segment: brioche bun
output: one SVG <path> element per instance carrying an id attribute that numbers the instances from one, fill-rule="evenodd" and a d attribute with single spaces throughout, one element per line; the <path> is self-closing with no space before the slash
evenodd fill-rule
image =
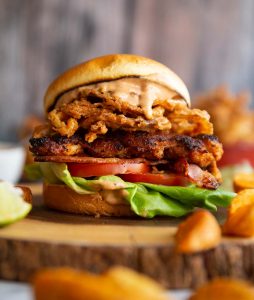
<path id="1" fill-rule="evenodd" d="M 43 196 L 44 204 L 49 208 L 57 210 L 71 213 L 88 215 L 99 216 L 132 216 L 135 214 L 131 211 L 129 203 L 123 204 L 115 204 L 113 205 L 105 201 L 102 197 L 100 193 L 82 195 L 77 193 L 69 188 L 68 186 L 59 184 L 51 184 L 43 183 Z"/>
<path id="2" fill-rule="evenodd" d="M 164 65 L 156 61 L 140 56 L 128 54 L 113 54 L 95 58 L 93 59 L 73 67 L 62 74 L 51 83 L 46 92 L 44 99 L 44 107 L 46 113 L 54 106 L 59 96 L 70 90 L 83 86 L 98 82 L 114 80 L 126 77 L 147 77 L 154 82 L 158 83 L 171 89 L 177 92 L 186 102 L 190 107 L 190 97 L 187 88 L 181 79 L 172 71 Z"/>

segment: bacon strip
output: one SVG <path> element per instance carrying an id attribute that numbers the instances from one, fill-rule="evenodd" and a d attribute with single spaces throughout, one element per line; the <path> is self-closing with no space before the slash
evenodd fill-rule
<path id="1" fill-rule="evenodd" d="M 176 172 L 187 177 L 189 179 L 195 184 L 200 187 L 202 187 L 210 189 L 216 189 L 219 187 L 219 183 L 217 179 L 210 173 L 206 170 L 202 170 L 198 165 L 193 164 L 189 164 L 186 160 L 182 159 L 175 163 L 175 168 Z"/>

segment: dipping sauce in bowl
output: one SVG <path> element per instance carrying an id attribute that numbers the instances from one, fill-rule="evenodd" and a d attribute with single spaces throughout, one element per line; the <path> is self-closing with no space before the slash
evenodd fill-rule
<path id="1" fill-rule="evenodd" d="M 20 178 L 22 173 L 25 160 L 25 151 L 22 145 L 20 145 L 4 142 L 0 142 L 0 180 L 3 180 L 8 181 L 12 183 L 16 183 Z"/>

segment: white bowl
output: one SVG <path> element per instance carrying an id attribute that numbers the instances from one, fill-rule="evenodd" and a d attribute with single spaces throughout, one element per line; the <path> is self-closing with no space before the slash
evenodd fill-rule
<path id="1" fill-rule="evenodd" d="M 23 169 L 25 160 L 25 152 L 24 148 L 20 145 L 12 144 L 13 143 L 0 142 L 0 180 L 3 180 L 8 181 L 12 183 L 16 183 L 20 178 L 22 174 Z"/>

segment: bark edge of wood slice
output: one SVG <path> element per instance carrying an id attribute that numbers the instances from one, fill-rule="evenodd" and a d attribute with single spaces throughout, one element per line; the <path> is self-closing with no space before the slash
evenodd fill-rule
<path id="1" fill-rule="evenodd" d="M 183 255 L 175 253 L 173 245 L 145 246 L 140 246 L 136 247 L 131 245 L 115 246 L 93 246 L 77 245 L 74 247 L 65 243 L 59 243 L 49 244 L 45 242 L 0 238 L 0 278 L 8 280 L 23 281 L 30 281 L 34 273 L 41 268 L 67 266 L 78 269 L 85 269 L 95 273 L 102 272 L 112 265 L 123 265 L 145 274 L 153 278 L 158 281 L 167 288 L 194 288 L 215 277 L 222 276 L 246 279 L 254 282 L 254 244 L 250 243 L 242 243 L 238 241 L 230 243 L 226 242 L 222 242 L 219 246 L 211 250 L 189 255 Z"/>

